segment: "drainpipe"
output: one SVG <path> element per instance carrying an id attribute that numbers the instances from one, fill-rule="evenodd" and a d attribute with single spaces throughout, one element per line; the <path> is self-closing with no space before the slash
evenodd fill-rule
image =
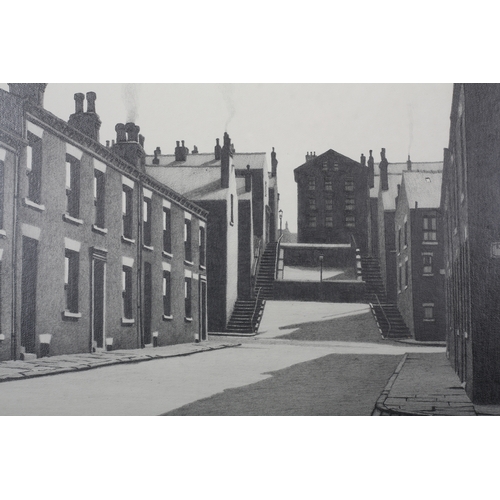
<path id="1" fill-rule="evenodd" d="M 142 281 L 142 255 L 143 251 L 142 246 L 143 239 L 142 237 L 143 215 L 143 206 L 142 183 L 139 177 L 137 181 L 138 216 L 137 225 L 137 326 L 138 348 L 144 348 L 143 321 L 143 315 L 142 302 L 143 298 Z"/>
<path id="2" fill-rule="evenodd" d="M 17 252 L 18 247 L 17 236 L 17 227 L 19 195 L 20 187 L 19 189 L 20 178 L 19 174 L 21 149 L 18 149 L 15 156 L 14 177 L 14 183 L 15 189 L 14 194 L 13 213 L 12 236 L 12 270 L 11 293 L 11 358 L 15 361 L 17 358 L 18 333 L 17 316 Z"/>

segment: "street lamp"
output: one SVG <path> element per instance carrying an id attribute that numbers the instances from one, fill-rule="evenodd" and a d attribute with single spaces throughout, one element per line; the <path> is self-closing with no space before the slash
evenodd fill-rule
<path id="1" fill-rule="evenodd" d="M 282 225 L 283 211 L 281 208 L 279 211 L 280 227 L 280 236 L 282 236 Z"/>
<path id="2" fill-rule="evenodd" d="M 322 255 L 319 256 L 320 266 L 320 283 L 322 283 L 323 279 L 323 260 L 324 256 Z"/>

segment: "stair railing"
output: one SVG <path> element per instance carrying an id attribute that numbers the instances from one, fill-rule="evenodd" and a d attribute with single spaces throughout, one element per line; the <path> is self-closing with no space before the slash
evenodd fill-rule
<path id="1" fill-rule="evenodd" d="M 392 326 L 379 299 L 378 294 L 374 293 L 375 296 L 377 300 L 379 306 L 382 312 L 384 317 L 387 322 L 388 326 L 387 338 L 389 338 L 391 332 Z"/>
<path id="2" fill-rule="evenodd" d="M 283 235 L 284 234 L 281 234 L 276 244 L 276 248 L 275 265 L 275 275 L 274 273 L 275 279 L 278 279 L 278 274 L 279 272 L 278 267 L 280 248 L 281 242 Z"/>
<path id="3" fill-rule="evenodd" d="M 252 291 L 255 290 L 258 274 L 260 267 L 261 258 L 262 250 L 262 239 L 261 237 L 258 241 L 258 246 L 257 244 L 256 252 L 254 249 L 254 259 L 252 267 Z"/>
<path id="4" fill-rule="evenodd" d="M 254 310 L 252 316 L 251 322 L 252 328 L 254 332 L 257 330 L 257 324 L 256 326 L 255 316 L 257 312 L 257 309 L 259 305 L 260 300 L 259 300 L 262 287 L 260 287 L 257 289 L 257 293 L 255 301 Z"/>

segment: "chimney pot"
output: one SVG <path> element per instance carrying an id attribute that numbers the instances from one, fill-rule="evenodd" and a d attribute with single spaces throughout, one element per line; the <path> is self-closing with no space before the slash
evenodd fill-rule
<path id="1" fill-rule="evenodd" d="M 94 113 L 96 112 L 95 103 L 96 97 L 96 93 L 92 91 L 86 93 L 87 103 L 87 112 L 90 113 Z"/>
<path id="2" fill-rule="evenodd" d="M 110 141 L 108 140 L 106 140 L 106 147 L 109 148 L 110 146 Z"/>
<path id="3" fill-rule="evenodd" d="M 76 93 L 74 94 L 75 106 L 75 113 L 84 113 L 83 104 L 85 97 L 83 93 Z"/>
<path id="4" fill-rule="evenodd" d="M 117 134 L 116 142 L 126 142 L 127 138 L 126 139 L 126 134 L 125 125 L 121 123 L 117 123 L 115 127 L 115 132 L 116 130 Z"/>
<path id="5" fill-rule="evenodd" d="M 410 155 L 408 155 L 407 166 L 407 170 L 410 171 L 412 170 L 412 163 L 410 157 Z"/>
<path id="6" fill-rule="evenodd" d="M 145 137 L 143 135 L 139 134 L 139 145 L 140 143 L 141 147 L 145 147 L 144 146 Z"/>
<path id="7" fill-rule="evenodd" d="M 221 160 L 221 147 L 219 142 L 219 138 L 217 138 L 216 141 L 216 145 L 214 149 L 215 160 Z"/>
<path id="8" fill-rule="evenodd" d="M 385 149 L 386 148 L 382 148 L 381 153 L 381 161 L 379 165 L 380 173 L 381 190 L 386 191 L 389 189 L 388 182 L 388 162 L 386 158 Z"/>
<path id="9" fill-rule="evenodd" d="M 364 154 L 361 154 L 360 162 L 362 166 L 365 166 L 366 164 L 366 158 Z"/>

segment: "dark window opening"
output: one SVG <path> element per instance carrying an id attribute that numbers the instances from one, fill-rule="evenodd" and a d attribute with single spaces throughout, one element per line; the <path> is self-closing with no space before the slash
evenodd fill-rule
<path id="1" fill-rule="evenodd" d="M 133 235 L 133 212 L 132 214 L 133 206 L 133 189 L 127 186 L 123 186 L 122 199 L 123 226 L 123 235 L 125 238 L 132 239 Z"/>
<path id="2" fill-rule="evenodd" d="M 41 186 L 42 164 L 42 140 L 30 132 L 28 132 L 28 138 L 29 144 L 27 148 L 27 164 L 28 186 L 28 197 L 33 203 L 41 204 Z"/>
<path id="3" fill-rule="evenodd" d="M 143 202 L 143 241 L 145 246 L 151 246 L 152 238 L 152 231 L 151 214 L 152 204 L 150 198 L 144 197 Z"/>
<path id="4" fill-rule="evenodd" d="M 163 312 L 164 316 L 171 316 L 171 275 L 170 271 L 163 270 Z"/>
<path id="5" fill-rule="evenodd" d="M 68 249 L 65 249 L 65 289 L 66 303 L 65 307 L 68 312 L 74 313 L 78 313 L 78 300 L 79 278 L 79 253 Z"/>
<path id="6" fill-rule="evenodd" d="M 170 254 L 172 253 L 171 242 L 171 212 L 170 208 L 164 207 L 163 210 L 163 251 Z"/>
<path id="7" fill-rule="evenodd" d="M 101 228 L 105 228 L 105 174 L 98 170 L 94 170 L 94 197 L 95 217 L 94 222 L 97 227 Z"/>
<path id="8" fill-rule="evenodd" d="M 75 158 L 67 154 L 66 155 L 66 189 L 67 205 L 66 210 L 67 214 L 74 218 L 79 218 L 80 200 L 80 162 Z"/>
<path id="9" fill-rule="evenodd" d="M 191 220 L 187 219 L 185 219 L 184 230 L 184 236 L 185 256 L 185 260 L 189 262 L 192 262 L 192 237 L 191 224 Z"/>
<path id="10" fill-rule="evenodd" d="M 185 317 L 187 318 L 191 318 L 192 316 L 191 298 L 192 290 L 192 279 L 190 278 L 185 278 L 185 291 L 184 295 L 185 299 Z"/>
<path id="11" fill-rule="evenodd" d="M 122 266 L 122 287 L 123 309 L 123 317 L 126 319 L 133 319 L 132 293 L 132 268 L 127 266 Z"/>
<path id="12" fill-rule="evenodd" d="M 199 228 L 199 261 L 201 266 L 205 266 L 206 264 L 206 249 L 205 251 L 206 246 L 205 227 L 201 226 Z"/>

